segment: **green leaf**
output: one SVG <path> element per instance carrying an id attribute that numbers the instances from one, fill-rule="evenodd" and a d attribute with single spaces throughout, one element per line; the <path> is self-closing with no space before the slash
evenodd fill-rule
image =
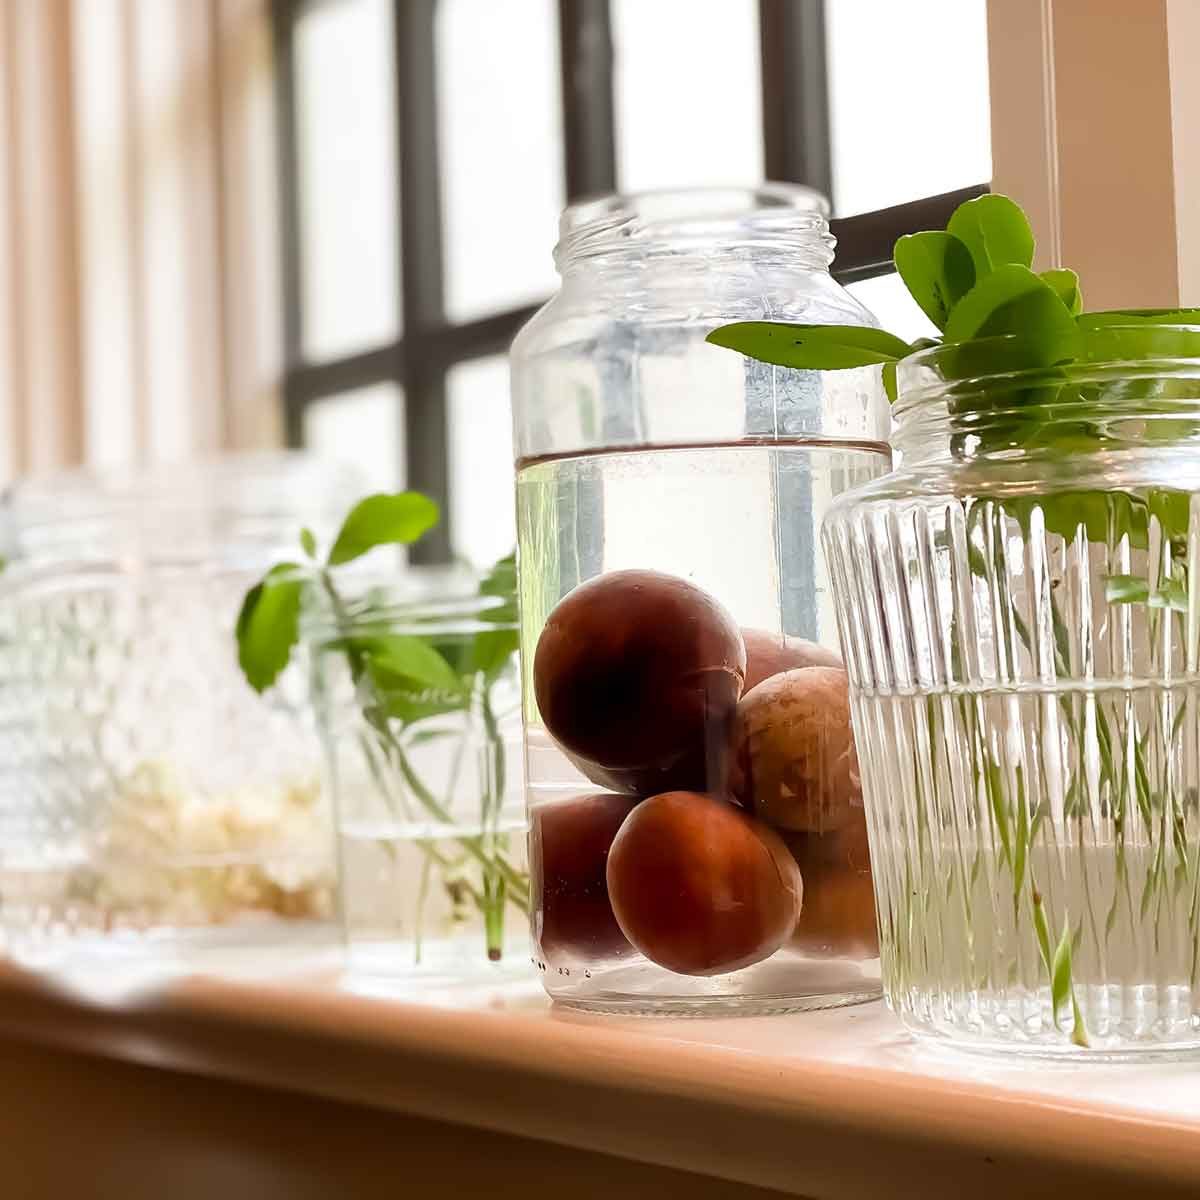
<path id="1" fill-rule="evenodd" d="M 896 360 L 883 363 L 882 368 L 882 382 L 885 393 L 890 403 L 894 404 L 898 397 L 897 373 L 896 369 L 897 365 Z"/>
<path id="2" fill-rule="evenodd" d="M 1169 539 L 1181 539 L 1187 536 L 1190 524 L 1191 493 L 1172 489 L 1151 489 L 1147 495 L 1147 505 L 1150 516 L 1157 520 L 1163 536 Z"/>
<path id="3" fill-rule="evenodd" d="M 1177 308 L 1173 309 L 1148 309 L 1108 310 L 1080 313 L 1079 323 L 1082 328 L 1089 329 L 1116 326 L 1144 324 L 1151 325 L 1200 325 L 1200 308 Z"/>
<path id="4" fill-rule="evenodd" d="M 1185 584 L 1179 580 L 1169 580 L 1157 591 L 1151 594 L 1149 598 L 1149 607 L 1157 609 L 1166 609 L 1187 615 L 1189 609 L 1188 596 Z"/>
<path id="5" fill-rule="evenodd" d="M 315 535 L 309 527 L 303 527 L 300 533 L 300 544 L 305 554 L 311 559 L 317 558 L 317 543 Z"/>
<path id="6" fill-rule="evenodd" d="M 1147 580 L 1131 575 L 1112 575 L 1105 580 L 1106 601 L 1111 604 L 1146 604 L 1153 609 L 1167 609 L 1182 613 L 1188 613 L 1188 597 L 1186 587 L 1181 580 L 1166 580 L 1159 589 L 1152 591 Z"/>
<path id="7" fill-rule="evenodd" d="M 519 638 L 516 629 L 498 629 L 479 632 L 472 640 L 464 671 L 467 674 L 482 673 L 488 683 L 500 675 L 518 648 Z"/>
<path id="8" fill-rule="evenodd" d="M 951 310 L 958 301 L 969 292 L 976 282 L 976 271 L 970 252 L 960 239 L 949 233 L 941 231 L 926 231 L 900 237 L 894 246 L 894 260 L 897 271 L 913 297 L 928 317 L 940 330 L 945 328 Z"/>
<path id="9" fill-rule="evenodd" d="M 1053 957 L 1051 952 L 1048 927 L 1046 921 L 1042 898 L 1039 892 L 1035 889 L 1032 898 L 1032 903 L 1035 933 L 1038 943 L 1040 952 L 1048 972 L 1052 972 Z"/>
<path id="10" fill-rule="evenodd" d="M 1134 604 L 1147 603 L 1150 597 L 1149 586 L 1145 579 L 1131 575 L 1110 575 L 1105 582 L 1105 596 L 1108 604 Z"/>
<path id="11" fill-rule="evenodd" d="M 510 553 L 496 563 L 481 582 L 479 589 L 481 595 L 501 598 L 505 603 L 486 610 L 481 616 L 482 620 L 492 623 L 508 623 L 517 621 L 517 581 L 515 561 L 515 553 Z"/>
<path id="12" fill-rule="evenodd" d="M 946 231 L 961 241 L 967 248 L 974 262 L 976 278 L 981 280 L 990 273 L 1004 266 L 1014 264 L 1029 268 L 1032 262 L 1034 250 L 1034 237 L 1025 214 L 1014 201 L 1000 194 L 988 194 L 966 202 L 958 207 L 947 224 Z"/>
<path id="13" fill-rule="evenodd" d="M 1082 297 L 1077 273 L 1070 269 L 1059 268 L 1040 272 L 1039 277 L 1057 293 L 1072 316 L 1078 316 L 1082 308 Z"/>
<path id="14" fill-rule="evenodd" d="M 372 639 L 367 652 L 368 665 L 373 677 L 384 686 L 401 681 L 445 692 L 457 693 L 462 690 L 461 678 L 442 654 L 423 638 L 411 635 L 392 634 Z"/>
<path id="15" fill-rule="evenodd" d="M 1017 334 L 1021 340 L 1016 347 L 1003 343 L 996 347 L 996 354 L 1010 370 L 1015 349 L 1026 367 L 1049 366 L 1068 361 L 1076 355 L 1080 339 L 1076 323 L 1055 290 L 1026 267 L 1012 264 L 1000 267 L 980 280 L 952 311 L 945 332 L 947 343 Z M 990 347 L 972 347 L 974 359 Z M 978 373 L 978 363 L 971 369 Z"/>
<path id="16" fill-rule="evenodd" d="M 896 360 L 909 354 L 909 345 L 896 336 L 877 329 L 853 326 L 811 325 L 754 321 L 730 324 L 711 331 L 706 340 L 712 344 L 736 350 L 760 361 L 787 367 L 826 370 L 853 368 Z"/>
<path id="17" fill-rule="evenodd" d="M 405 492 L 394 494 L 378 494 L 367 497 L 354 507 L 346 518 L 329 554 L 328 564 L 335 566 L 354 560 L 377 546 L 388 544 L 408 544 L 414 542 L 437 523 L 440 513 L 436 503 L 419 492 Z"/>
<path id="18" fill-rule="evenodd" d="M 262 580 L 248 591 L 243 601 L 236 625 L 239 664 L 248 683 L 259 693 L 271 686 L 288 663 L 299 636 L 299 616 L 304 586 L 297 564 L 283 563 L 272 568 Z"/>
<path id="19" fill-rule="evenodd" d="M 1072 974 L 1071 933 L 1068 919 L 1064 918 L 1063 931 L 1053 956 L 1051 971 L 1051 994 L 1056 1024 L 1060 1011 L 1073 999 Z"/>

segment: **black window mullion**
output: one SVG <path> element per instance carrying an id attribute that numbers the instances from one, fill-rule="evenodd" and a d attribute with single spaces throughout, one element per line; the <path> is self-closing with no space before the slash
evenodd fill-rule
<path id="1" fill-rule="evenodd" d="M 566 196 L 568 200 L 615 191 L 617 184 L 613 70 L 614 60 L 609 0 L 559 0 L 560 43 Z"/>
<path id="2" fill-rule="evenodd" d="M 982 184 L 882 209 L 832 220 L 830 227 L 839 244 L 833 270 L 835 276 L 842 284 L 885 274 L 893 270 L 892 254 L 895 241 L 902 235 L 922 230 L 944 228 L 953 212 L 961 203 L 988 192 L 988 185 Z"/>
<path id="3" fill-rule="evenodd" d="M 824 0 L 760 0 L 761 83 L 765 173 L 766 179 L 799 183 L 813 188 L 832 200 L 833 190 L 830 112 L 827 75 Z"/>
<path id="4" fill-rule="evenodd" d="M 451 533 L 448 500 L 449 460 L 445 367 L 431 351 L 434 336 L 444 323 L 442 223 L 436 84 L 436 0 L 393 0 L 397 94 L 398 190 L 400 209 L 400 289 L 405 335 L 400 346 L 399 371 L 404 390 L 406 485 L 434 497 L 443 507 L 443 518 L 413 549 L 412 560 L 426 564 L 450 560 Z"/>

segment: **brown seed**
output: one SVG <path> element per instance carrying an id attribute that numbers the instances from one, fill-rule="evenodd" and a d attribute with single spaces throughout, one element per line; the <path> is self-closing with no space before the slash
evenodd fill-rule
<path id="1" fill-rule="evenodd" d="M 849 825 L 834 834 L 791 834 L 784 837 L 795 857 L 805 881 L 805 904 L 792 938 L 792 944 L 809 954 L 835 957 L 866 958 L 876 957 L 879 952 L 878 930 L 865 821 L 860 808 Z"/>
<path id="2" fill-rule="evenodd" d="M 632 944 L 652 961 L 676 973 L 698 976 L 718 975 L 746 967 L 772 955 L 793 933 L 801 907 L 803 884 L 796 863 L 777 834 L 724 801 L 708 795 L 679 791 L 652 797 L 636 807 L 623 824 L 609 854 L 607 872 L 609 894 L 618 923 Z"/>
<path id="3" fill-rule="evenodd" d="M 733 710 L 743 687 L 745 651 L 736 623 L 715 599 L 685 580 L 652 571 L 628 570 L 601 575 L 570 592 L 552 611 L 536 647 L 533 672 L 535 696 L 545 728 L 589 779 L 618 791 L 647 795 L 682 786 L 701 788 L 720 770 Z"/>
<path id="4" fill-rule="evenodd" d="M 631 949 L 615 918 L 609 900 L 606 875 L 607 860 L 614 837 L 637 801 L 627 796 L 599 792 L 540 804 L 531 809 L 531 866 L 535 937 L 543 956 L 569 955 L 586 960 L 617 956 Z"/>
<path id="5" fill-rule="evenodd" d="M 813 666 L 844 668 L 840 655 L 833 650 L 814 642 L 799 637 L 786 637 L 780 634 L 753 628 L 743 628 L 741 632 L 746 649 L 747 663 L 743 692 L 747 693 L 764 680 L 785 671 Z"/>
<path id="6" fill-rule="evenodd" d="M 846 672 L 835 668 L 811 667 L 788 671 L 769 678 L 744 695 L 735 714 L 729 784 L 733 797 L 769 824 L 780 829 L 818 833 L 837 830 L 849 821 L 853 805 L 861 805 L 858 766 L 851 729 Z"/>

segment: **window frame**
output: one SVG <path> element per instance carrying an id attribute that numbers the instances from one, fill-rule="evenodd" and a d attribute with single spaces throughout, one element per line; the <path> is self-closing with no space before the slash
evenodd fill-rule
<path id="1" fill-rule="evenodd" d="M 307 407 L 351 390 L 389 381 L 399 386 L 403 397 L 406 486 L 431 494 L 443 507 L 443 521 L 413 548 L 414 563 L 441 563 L 451 558 L 450 471 L 447 413 L 447 374 L 455 365 L 506 351 L 516 333 L 541 305 L 521 305 L 458 324 L 447 319 L 444 298 L 443 219 L 437 103 L 436 0 L 392 0 L 400 251 L 397 274 L 403 335 L 385 344 L 324 362 L 307 361 L 302 353 L 301 246 L 294 40 L 297 18 L 309 5 L 346 3 L 352 0 L 271 0 L 275 57 L 284 361 L 282 387 L 287 445 L 301 446 Z M 759 0 L 764 166 L 766 179 L 804 184 L 832 196 L 832 159 L 825 29 L 825 0 Z M 558 0 L 565 194 L 567 201 L 619 189 L 611 0 Z M 984 184 L 830 222 L 840 245 L 834 274 L 843 284 L 890 273 L 893 241 L 906 232 L 943 225 L 959 202 L 989 190 Z"/>

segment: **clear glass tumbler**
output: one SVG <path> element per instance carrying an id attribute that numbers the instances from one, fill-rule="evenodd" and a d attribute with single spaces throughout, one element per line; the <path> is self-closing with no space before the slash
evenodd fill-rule
<path id="1" fill-rule="evenodd" d="M 305 629 L 314 667 L 314 694 L 325 747 L 326 774 L 336 813 L 343 932 L 351 969 L 362 975 L 452 981 L 529 971 L 525 818 L 522 785 L 516 627 L 511 603 L 494 595 L 426 595 L 419 600 L 384 587 L 321 609 Z"/>
<path id="2" fill-rule="evenodd" d="M 910 1029 L 957 1044 L 1047 1055 L 1136 1055 L 1200 1050 L 1200 368 L 1200 329 L 1103 328 L 1084 334 L 1081 360 L 1065 367 L 972 373 L 956 347 L 926 351 L 899 364 L 898 472 L 839 499 L 826 518 L 824 536 L 847 661 L 881 927 L 883 978 L 888 1001 Z M 1002 362 L 1010 346 L 998 339 L 979 361 Z"/>
<path id="3" fill-rule="evenodd" d="M 869 370 L 830 375 L 764 366 L 705 343 L 706 334 L 725 322 L 761 318 L 870 325 L 871 317 L 829 274 L 832 246 L 821 198 L 802 188 L 773 184 L 758 191 L 705 190 L 604 198 L 566 210 L 557 253 L 562 289 L 523 329 L 511 352 L 517 462 L 520 603 L 535 952 L 547 991 L 561 1003 L 613 1011 L 767 1011 L 837 1004 L 878 994 L 877 943 L 864 819 L 831 598 L 817 543 L 820 518 L 835 495 L 888 469 L 888 408 Z"/>

